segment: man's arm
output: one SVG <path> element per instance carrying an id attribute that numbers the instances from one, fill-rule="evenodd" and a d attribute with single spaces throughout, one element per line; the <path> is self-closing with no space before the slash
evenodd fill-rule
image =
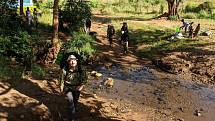
<path id="1" fill-rule="evenodd" d="M 184 22 L 182 26 L 179 27 L 182 29 L 184 28 Z"/>

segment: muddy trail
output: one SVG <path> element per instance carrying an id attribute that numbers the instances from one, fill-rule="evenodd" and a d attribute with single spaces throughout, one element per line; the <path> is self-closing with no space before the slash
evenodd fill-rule
<path id="1" fill-rule="evenodd" d="M 205 77 L 202 75 L 197 75 L 196 73 L 192 73 L 194 69 L 193 63 L 191 65 L 189 60 L 187 59 L 189 57 L 193 59 L 189 59 L 195 61 L 197 66 L 196 66 L 195 70 L 205 71 L 205 69 L 201 69 L 196 67 L 204 67 L 198 63 L 201 61 L 196 62 L 199 56 L 203 57 L 202 54 L 194 56 L 196 54 L 189 55 L 186 53 L 180 53 L 181 55 L 173 54 L 168 59 L 168 56 L 162 60 L 171 60 L 174 62 L 179 62 L 173 65 L 176 73 L 172 74 L 164 72 L 166 70 L 158 69 L 157 65 L 150 61 L 146 59 L 138 57 L 135 51 L 135 46 L 130 44 L 130 53 L 126 55 L 122 54 L 122 48 L 118 43 L 119 37 L 115 37 L 114 46 L 109 48 L 109 44 L 106 38 L 106 32 L 108 21 L 104 21 L 109 19 L 109 17 L 97 15 L 95 19 L 102 18 L 102 20 L 97 20 L 93 25 L 93 31 L 99 33 L 97 37 L 102 56 L 107 58 L 111 58 L 101 66 L 96 68 L 95 70 L 103 74 L 102 78 L 94 79 L 89 86 L 91 91 L 98 95 L 119 101 L 128 101 L 133 107 L 132 111 L 141 111 L 146 115 L 146 119 L 136 120 L 139 121 L 145 121 L 143 120 L 152 121 L 213 121 L 215 117 L 213 114 L 215 111 L 215 94 L 214 96 L 215 88 L 213 85 L 210 85 L 212 81 L 200 81 Z M 104 86 L 104 83 L 107 78 L 113 78 L 114 82 L 114 88 L 108 88 Z M 214 66 L 210 66 L 208 72 L 214 72 L 209 70 Z M 183 54 L 186 58 L 175 58 L 178 57 L 182 57 Z M 208 62 L 209 66 L 213 61 Z M 182 64 L 178 63 L 183 60 Z M 96 23 L 100 21 L 102 23 Z M 171 61 L 164 61 L 167 62 L 171 62 Z M 166 66 L 170 65 L 164 64 Z M 190 76 L 192 74 L 195 76 Z"/>
<path id="2" fill-rule="evenodd" d="M 98 49 L 97 56 L 99 65 L 90 69 L 103 74 L 99 78 L 93 75 L 89 77 L 89 82 L 81 95 L 80 101 L 78 105 L 79 109 L 77 110 L 78 120 L 76 121 L 214 121 L 215 103 L 215 87 L 206 85 L 200 84 L 188 79 L 186 80 L 182 75 L 178 75 L 166 73 L 154 66 L 149 60 L 138 57 L 135 51 L 136 47 L 131 45 L 129 48 L 130 52 L 126 55 L 122 54 L 122 49 L 118 43 L 118 37 L 115 37 L 114 42 L 114 46 L 110 47 L 106 37 L 107 23 L 102 20 L 93 21 L 92 31 L 97 32 L 97 44 Z M 59 67 L 54 65 L 45 68 L 46 75 L 42 78 L 29 77 L 24 79 L 8 78 L 10 79 L 0 79 L 0 121 L 66 121 L 67 109 L 67 100 L 65 96 L 59 92 L 59 85 L 58 81 L 59 77 Z M 113 78 L 113 87 L 109 87 L 104 83 L 107 78 Z M 97 14 L 98 18 L 104 18 Z"/>

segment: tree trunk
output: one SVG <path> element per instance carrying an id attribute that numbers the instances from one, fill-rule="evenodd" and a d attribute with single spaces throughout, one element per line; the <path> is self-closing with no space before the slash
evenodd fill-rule
<path id="1" fill-rule="evenodd" d="M 55 44 L 57 42 L 59 42 L 54 40 L 58 40 L 58 23 L 59 25 L 58 16 L 58 6 L 59 0 L 55 0 L 54 2 L 53 13 L 53 31 L 54 29 L 53 34 L 53 39 L 52 43 Z"/>
<path id="2" fill-rule="evenodd" d="M 20 15 L 23 15 L 24 14 L 23 9 L 23 0 L 20 0 Z"/>
<path id="3" fill-rule="evenodd" d="M 58 8 L 59 0 L 54 0 L 53 15 L 53 35 L 52 42 L 52 46 L 53 47 L 49 48 L 49 51 L 47 55 L 46 56 L 45 60 L 45 64 L 51 63 L 55 63 L 55 61 L 57 57 L 58 53 L 60 50 L 60 42 L 58 38 L 58 27 L 59 23 L 58 18 Z"/>
<path id="4" fill-rule="evenodd" d="M 175 0 L 167 0 L 168 4 L 168 12 L 169 16 L 173 16 L 174 14 L 174 6 Z"/>
<path id="5" fill-rule="evenodd" d="M 175 16 L 176 14 L 179 19 L 180 17 L 178 13 L 178 11 L 180 3 L 181 0 L 176 0 L 176 5 L 175 14 Z"/>
<path id="6" fill-rule="evenodd" d="M 166 0 L 168 4 L 168 16 L 177 16 L 179 18 L 178 10 L 180 2 L 182 1 L 180 0 Z"/>

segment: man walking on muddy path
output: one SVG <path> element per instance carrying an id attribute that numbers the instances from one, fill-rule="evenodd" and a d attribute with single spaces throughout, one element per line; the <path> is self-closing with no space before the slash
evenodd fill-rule
<path id="1" fill-rule="evenodd" d="M 85 25 L 85 29 L 86 33 L 90 33 L 91 26 L 91 22 L 92 23 L 90 18 L 87 18 L 86 21 Z"/>
<path id="2" fill-rule="evenodd" d="M 123 46 L 123 53 L 126 54 L 127 54 L 128 50 L 129 33 L 128 28 L 128 27 L 126 22 L 123 22 L 123 25 L 121 29 L 121 43 Z"/>
<path id="3" fill-rule="evenodd" d="M 115 30 L 113 25 L 108 25 L 107 33 L 107 37 L 110 43 L 110 47 L 112 47 L 113 39 L 114 33 L 115 35 Z"/>
<path id="4" fill-rule="evenodd" d="M 72 54 L 67 57 L 66 60 L 63 60 L 61 61 L 66 63 L 61 64 L 62 72 L 60 84 L 60 88 L 61 92 L 63 92 L 68 98 L 69 103 L 68 108 L 68 117 L 69 121 L 75 121 L 76 117 L 77 108 L 77 104 L 80 96 L 80 93 L 87 81 L 87 76 L 86 72 L 81 66 L 80 61 L 77 54 Z M 66 58 L 62 58 L 64 59 Z"/>

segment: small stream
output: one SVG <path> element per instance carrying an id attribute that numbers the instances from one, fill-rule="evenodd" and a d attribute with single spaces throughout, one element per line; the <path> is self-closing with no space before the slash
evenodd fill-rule
<path id="1" fill-rule="evenodd" d="M 98 79 L 92 79 L 90 85 L 95 93 L 104 96 L 108 98 L 119 100 L 128 100 L 142 109 L 144 109 L 147 107 L 154 109 L 153 115 L 158 115 L 160 118 L 153 118 L 153 120 L 160 121 L 206 121 L 215 121 L 215 87 L 211 86 L 203 85 L 199 84 L 186 80 L 181 79 L 181 76 L 171 75 L 160 75 L 157 71 L 146 66 L 141 67 L 137 68 L 132 68 L 124 69 L 119 66 L 113 66 L 108 69 L 104 67 L 99 67 L 95 70 L 103 74 L 103 76 Z M 109 77 L 115 79 L 113 88 L 110 89 L 102 88 L 101 87 L 102 82 Z"/>

